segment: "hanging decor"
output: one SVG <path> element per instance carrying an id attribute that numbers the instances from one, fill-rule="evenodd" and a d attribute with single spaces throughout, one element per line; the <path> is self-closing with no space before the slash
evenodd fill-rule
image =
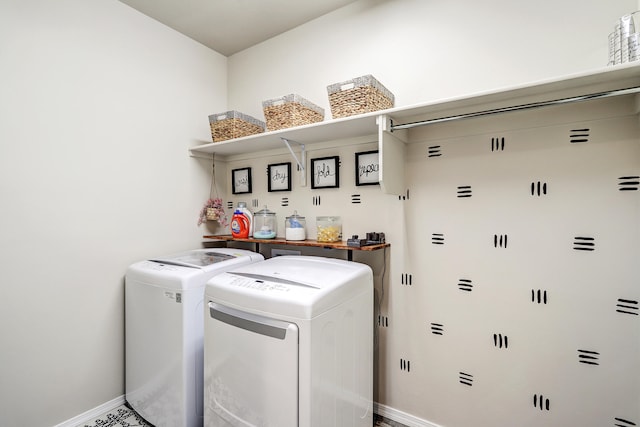
<path id="1" fill-rule="evenodd" d="M 200 211 L 198 226 L 207 221 L 217 221 L 221 227 L 227 227 L 228 223 L 228 219 L 223 206 L 223 200 L 217 195 L 217 187 L 215 181 L 215 160 L 212 160 L 212 175 L 209 199 L 204 204 Z"/>

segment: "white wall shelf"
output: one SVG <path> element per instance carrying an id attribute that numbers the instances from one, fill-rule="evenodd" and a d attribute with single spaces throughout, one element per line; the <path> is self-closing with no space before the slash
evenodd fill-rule
<path id="1" fill-rule="evenodd" d="M 389 109 L 345 118 L 327 120 L 322 122 L 215 143 L 204 144 L 190 149 L 192 156 L 209 156 L 213 154 L 223 157 L 237 154 L 261 152 L 284 147 L 282 138 L 308 146 L 331 141 L 370 136 L 379 142 L 381 177 L 381 188 L 386 193 L 399 195 L 405 191 L 402 173 L 404 158 L 404 144 L 412 141 L 408 137 L 410 130 L 393 131 L 391 126 L 460 115 L 533 103 L 539 103 L 560 99 L 636 87 L 640 87 L 640 64 L 630 63 L 534 83 L 409 106 Z"/>

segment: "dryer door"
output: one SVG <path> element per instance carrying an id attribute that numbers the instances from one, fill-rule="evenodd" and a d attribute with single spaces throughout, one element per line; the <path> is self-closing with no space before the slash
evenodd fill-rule
<path id="1" fill-rule="evenodd" d="M 249 426 L 298 427 L 298 327 L 294 324 L 244 312 L 209 301 L 209 313 L 205 325 L 205 427 Z"/>

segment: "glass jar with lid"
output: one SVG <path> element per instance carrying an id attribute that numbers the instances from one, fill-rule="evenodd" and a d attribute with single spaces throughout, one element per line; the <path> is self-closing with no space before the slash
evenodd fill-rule
<path id="1" fill-rule="evenodd" d="M 285 224 L 285 239 L 293 241 L 301 241 L 306 239 L 306 222 L 305 217 L 298 215 L 296 210 L 293 215 L 286 217 Z"/>
<path id="2" fill-rule="evenodd" d="M 342 224 L 340 216 L 316 216 L 317 236 L 317 242 L 336 242 L 341 241 L 342 237 Z"/>
<path id="3" fill-rule="evenodd" d="M 277 221 L 275 212 L 269 211 L 266 205 L 263 209 L 259 211 L 254 214 L 254 228 L 253 237 L 257 239 L 272 239 L 276 237 L 277 233 Z"/>

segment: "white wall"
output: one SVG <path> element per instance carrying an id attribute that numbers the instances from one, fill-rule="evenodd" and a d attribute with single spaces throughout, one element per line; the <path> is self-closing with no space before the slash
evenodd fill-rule
<path id="1" fill-rule="evenodd" d="M 188 146 L 210 141 L 207 115 L 226 108 L 226 58 L 146 17 L 115 0 L 3 0 L 0 5 L 0 196 L 3 205 L 0 211 L 0 291 L 0 342 L 0 426 L 51 426 L 124 394 L 123 277 L 129 263 L 157 254 L 199 247 L 203 230 L 196 226 L 198 210 L 208 195 L 210 166 L 188 156 Z"/>
<path id="2" fill-rule="evenodd" d="M 617 18 L 636 9 L 636 2 L 632 0 L 585 2 L 577 0 L 525 2 L 498 0 L 483 1 L 361 0 L 316 20 L 234 55 L 229 58 L 229 101 L 230 107 L 262 118 L 262 100 L 295 92 L 325 108 L 327 117 L 331 118 L 326 89 L 326 85 L 371 73 L 395 94 L 397 107 L 520 84 L 606 66 L 608 59 L 607 38 Z"/>
<path id="3" fill-rule="evenodd" d="M 265 178 L 259 173 L 251 197 L 260 206 L 265 200 L 280 217 L 296 209 L 312 221 L 316 214 L 342 214 L 346 234 L 385 230 L 390 242 L 390 263 L 379 313 L 390 325 L 377 330 L 375 398 L 389 414 L 402 415 L 405 423 L 416 426 L 613 425 L 616 418 L 638 423 L 638 317 L 616 312 L 616 300 L 638 300 L 637 286 L 638 274 L 626 260 L 637 235 L 638 198 L 617 188 L 618 177 L 638 175 L 638 130 L 635 120 L 585 122 L 595 117 L 590 108 L 549 112 L 515 124 L 501 121 L 446 128 L 465 131 L 461 138 L 429 126 L 415 132 L 404 173 L 411 198 L 405 202 L 353 185 L 352 155 L 367 145 L 348 145 L 310 151 L 309 157 L 339 154 L 342 162 L 340 190 L 312 190 L 295 187 L 291 194 L 265 193 Z M 371 72 L 396 94 L 397 107 L 528 83 L 604 67 L 607 61 L 607 37 L 618 17 L 635 9 L 636 1 L 590 2 L 448 2 L 413 0 L 380 1 L 363 0 L 229 58 L 229 105 L 261 119 L 261 100 L 295 92 L 324 107 L 331 118 L 325 85 Z M 267 163 L 291 160 L 290 156 L 254 159 L 250 155 L 230 161 L 229 167 L 251 167 L 263 172 Z M 574 238 L 583 234 L 597 236 L 599 248 L 590 259 L 570 247 Z M 571 146 L 566 137 L 575 126 L 593 128 L 594 141 L 587 146 Z M 489 150 L 492 132 L 503 132 L 509 142 L 503 157 Z M 528 194 L 531 181 L 548 181 L 553 193 L 540 200 Z M 510 252 L 498 252 L 492 245 L 493 234 L 509 233 Z M 597 351 L 603 359 L 598 367 L 580 363 L 580 350 Z M 531 289 L 546 290 L 553 300 L 548 305 L 531 302 Z M 449 154 L 439 162 L 426 156 L 430 145 L 441 145 Z M 470 185 L 475 189 L 473 199 L 456 199 L 456 186 Z M 631 115 L 631 105 L 602 107 L 607 114 Z M 533 395 L 551 399 L 551 411 L 533 406 Z M 493 345 L 492 334 L 509 336 L 509 350 Z M 430 242 L 431 233 L 444 233 L 448 239 L 444 249 Z M 456 286 L 459 279 L 473 278 L 474 292 L 462 291 Z M 471 387 L 459 381 L 461 371 L 474 375 Z M 444 324 L 444 336 L 431 332 L 431 323 Z M 350 194 L 361 193 L 362 204 L 350 205 Z M 617 208 L 608 210 L 598 200 L 612 201 Z M 311 199 L 320 194 L 323 206 L 312 206 Z M 399 367 L 409 360 L 411 371 Z M 412 285 L 401 282 L 409 274 Z M 376 298 L 383 294 L 377 282 Z M 588 171 L 576 165 L 591 165 Z"/>

